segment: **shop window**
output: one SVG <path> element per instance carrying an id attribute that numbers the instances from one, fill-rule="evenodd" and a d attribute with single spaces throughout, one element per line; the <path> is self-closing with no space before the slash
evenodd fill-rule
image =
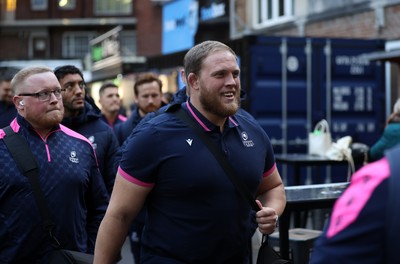
<path id="1" fill-rule="evenodd" d="M 32 0 L 30 1 L 31 5 L 31 9 L 35 11 L 46 10 L 48 7 L 48 0 Z"/>
<path id="2" fill-rule="evenodd" d="M 39 37 L 34 37 L 32 38 L 32 42 L 33 58 L 44 58 L 46 57 L 47 43 L 47 38 L 45 37 L 37 36 Z"/>
<path id="3" fill-rule="evenodd" d="M 121 52 L 121 56 L 135 56 L 136 54 L 136 35 L 135 31 L 129 31 L 128 30 L 120 32 L 120 40 Z"/>
<path id="4" fill-rule="evenodd" d="M 114 15 L 118 14 L 123 15 L 131 15 L 132 13 L 132 0 L 94 0 L 94 14 L 97 15 Z"/>
<path id="5" fill-rule="evenodd" d="M 282 23 L 289 21 L 293 19 L 293 0 L 253 0 L 253 27 L 258 29 Z"/>
<path id="6" fill-rule="evenodd" d="M 6 3 L 6 11 L 9 12 L 15 11 L 16 7 L 16 0 L 7 0 Z"/>
<path id="7" fill-rule="evenodd" d="M 89 41 L 93 39 L 97 36 L 94 32 L 68 32 L 63 35 L 62 42 L 63 43 L 62 48 L 62 54 L 63 58 L 81 58 L 85 56 L 89 53 Z"/>
<path id="8" fill-rule="evenodd" d="M 58 8 L 61 10 L 71 10 L 75 9 L 76 5 L 76 0 L 57 0 L 58 2 Z"/>

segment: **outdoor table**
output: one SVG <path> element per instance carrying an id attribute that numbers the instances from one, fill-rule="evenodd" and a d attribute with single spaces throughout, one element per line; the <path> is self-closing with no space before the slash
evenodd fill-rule
<path id="1" fill-rule="evenodd" d="M 289 238 L 290 218 L 291 212 L 298 212 L 303 210 L 332 208 L 336 200 L 342 194 L 349 184 L 348 182 L 343 182 L 339 183 L 317 184 L 308 185 L 294 186 L 285 187 L 286 199 L 286 206 L 283 213 L 279 219 L 279 233 L 280 253 L 282 257 L 288 259 L 289 257 Z"/>
<path id="2" fill-rule="evenodd" d="M 347 164 L 347 160 L 342 160 L 340 161 L 328 159 L 327 157 L 307 154 L 299 153 L 292 153 L 288 154 L 275 154 L 275 160 L 282 164 L 287 164 L 293 166 L 294 170 L 294 185 L 299 185 L 301 177 L 301 167 L 310 166 L 315 166 L 334 165 Z"/>

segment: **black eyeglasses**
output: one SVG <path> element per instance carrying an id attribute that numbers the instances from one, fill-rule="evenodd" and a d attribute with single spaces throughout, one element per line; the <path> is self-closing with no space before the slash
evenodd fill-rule
<path id="1" fill-rule="evenodd" d="M 32 96 L 36 97 L 41 101 L 46 101 L 50 100 L 51 96 L 51 94 L 54 94 L 57 99 L 62 99 L 61 92 L 65 90 L 63 89 L 55 89 L 57 90 L 49 91 L 43 91 L 35 93 L 22 93 L 17 95 L 20 96 Z"/>

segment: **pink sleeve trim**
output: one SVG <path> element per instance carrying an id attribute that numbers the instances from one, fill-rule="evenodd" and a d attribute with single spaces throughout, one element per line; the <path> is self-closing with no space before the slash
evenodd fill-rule
<path id="1" fill-rule="evenodd" d="M 152 183 L 147 183 L 139 180 L 135 178 L 127 173 L 120 167 L 118 167 L 118 171 L 121 176 L 128 181 L 137 185 L 144 187 L 148 187 L 150 188 L 154 186 L 156 184 Z"/>
<path id="2" fill-rule="evenodd" d="M 20 126 L 17 122 L 16 118 L 14 118 L 10 124 L 11 127 L 15 133 L 18 133 Z M 5 133 L 3 129 L 0 129 L 0 138 L 4 138 L 5 137 Z"/>
<path id="3" fill-rule="evenodd" d="M 72 136 L 73 137 L 78 138 L 87 142 L 91 144 L 91 143 L 87 138 L 73 130 L 70 129 L 60 124 L 60 129 L 65 133 L 68 135 Z"/>
<path id="4" fill-rule="evenodd" d="M 384 180 L 388 178 L 390 173 L 389 165 L 386 159 L 382 159 L 363 167 L 352 176 L 351 184 L 337 201 L 334 206 L 329 227 L 327 231 L 327 237 L 330 238 L 342 231 L 354 222 L 355 222 L 360 213 L 372 195 L 377 186 Z"/>
<path id="5" fill-rule="evenodd" d="M 68 135 L 85 141 L 89 143 L 93 150 L 96 160 L 97 165 L 99 166 L 98 163 L 97 157 L 95 149 L 94 149 L 92 144 L 89 139 L 73 130 L 72 130 L 65 126 L 60 124 L 60 130 L 62 131 Z"/>
<path id="6" fill-rule="evenodd" d="M 263 178 L 264 178 L 272 174 L 276 168 L 276 163 L 274 163 L 273 167 L 267 171 L 265 173 L 264 171 Z"/>
<path id="7" fill-rule="evenodd" d="M 118 115 L 118 119 L 122 121 L 126 121 L 127 119 L 128 118 L 120 114 Z"/>

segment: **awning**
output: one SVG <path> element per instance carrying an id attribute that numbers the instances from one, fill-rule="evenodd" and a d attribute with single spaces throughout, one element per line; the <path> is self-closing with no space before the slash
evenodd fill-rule
<path id="1" fill-rule="evenodd" d="M 385 51 L 381 51 L 363 54 L 364 58 L 371 61 L 377 60 L 394 62 L 396 63 L 400 63 L 400 49 L 396 49 L 396 50 Z"/>

